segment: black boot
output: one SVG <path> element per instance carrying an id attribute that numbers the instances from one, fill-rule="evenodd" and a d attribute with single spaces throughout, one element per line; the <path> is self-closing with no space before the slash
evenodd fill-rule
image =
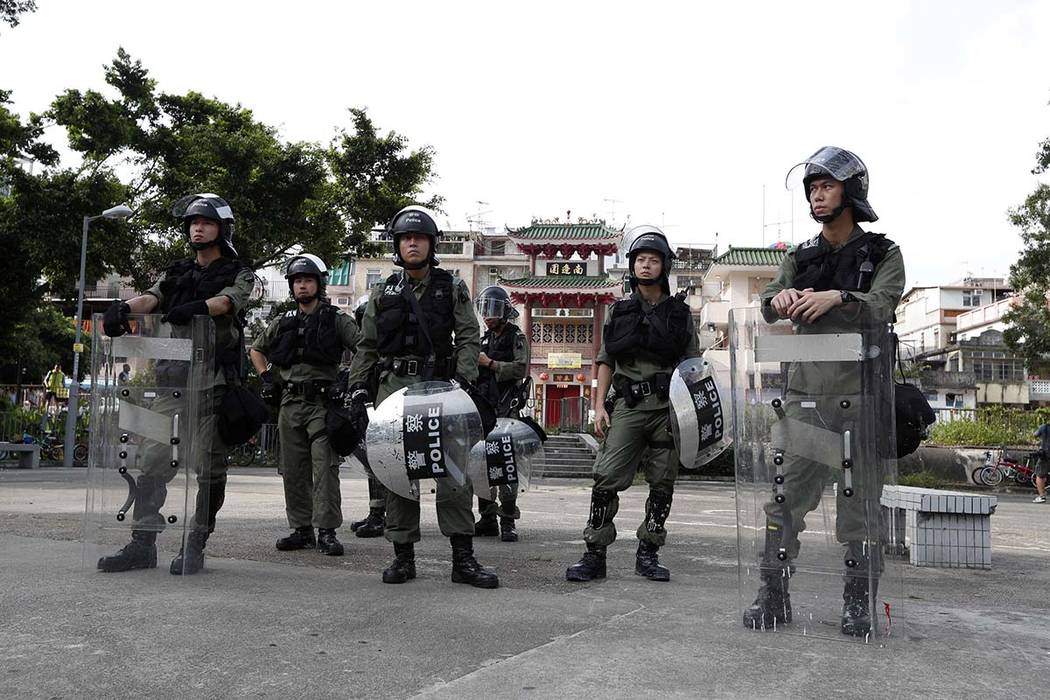
<path id="1" fill-rule="evenodd" d="M 415 578 L 416 574 L 413 543 L 394 543 L 395 557 L 390 566 L 382 572 L 382 579 L 384 583 L 399 584 Z"/>
<path id="2" fill-rule="evenodd" d="M 385 526 L 385 512 L 383 508 L 370 508 L 369 514 L 363 521 L 359 521 L 356 528 L 353 528 L 353 523 L 351 526 L 354 531 L 356 536 L 362 538 L 370 538 L 379 537 L 384 534 Z"/>
<path id="3" fill-rule="evenodd" d="M 870 609 L 869 582 L 867 576 L 858 576 L 846 575 L 845 581 L 841 622 L 841 633 L 857 637 L 865 637 L 870 633 L 872 624 Z"/>
<path id="4" fill-rule="evenodd" d="M 767 521 L 763 555 L 760 568 L 762 584 L 752 605 L 746 609 L 743 615 L 743 623 L 746 628 L 754 630 L 775 629 L 776 624 L 783 624 L 792 622 L 792 611 L 788 585 L 792 569 L 784 544 L 784 532 L 782 526 Z"/>
<path id="5" fill-rule="evenodd" d="M 752 630 L 775 629 L 777 624 L 791 623 L 792 619 L 792 610 L 788 586 L 789 578 L 787 569 L 782 569 L 762 574 L 762 582 L 755 600 L 752 605 L 745 610 L 743 617 L 743 622 L 745 627 Z"/>
<path id="6" fill-rule="evenodd" d="M 283 551 L 290 551 L 316 547 L 316 542 L 314 531 L 312 527 L 307 526 L 297 528 L 288 536 L 279 539 L 276 543 L 276 549 Z"/>
<path id="7" fill-rule="evenodd" d="M 587 550 L 579 561 L 566 570 L 566 580 L 571 581 L 584 582 L 606 577 L 606 545 L 587 543 Z"/>
<path id="8" fill-rule="evenodd" d="M 644 540 L 640 540 L 636 556 L 636 574 L 643 576 L 652 581 L 670 581 L 670 572 L 668 568 L 660 564 L 658 557 L 659 546 Z"/>
<path id="9" fill-rule="evenodd" d="M 204 565 L 204 549 L 209 535 L 206 531 L 194 530 L 187 535 L 186 544 L 171 563 L 169 570 L 172 575 L 192 575 L 200 572 Z"/>
<path id="10" fill-rule="evenodd" d="M 98 560 L 97 567 L 102 572 L 117 572 L 138 569 L 156 568 L 157 562 L 157 553 L 155 544 L 157 533 L 149 531 L 132 531 L 130 542 L 114 555 L 102 557 Z"/>
<path id="11" fill-rule="evenodd" d="M 335 529 L 329 528 L 318 528 L 317 547 L 322 554 L 329 556 L 342 556 L 344 553 L 344 546 L 337 540 Z"/>
<path id="12" fill-rule="evenodd" d="M 498 521 L 496 514 L 483 514 L 474 526 L 474 536 L 496 536 L 500 534 Z"/>
<path id="13" fill-rule="evenodd" d="M 479 588 L 493 589 L 499 587 L 499 580 L 497 575 L 482 568 L 473 555 L 472 537 L 468 535 L 452 535 L 450 539 L 453 556 L 453 564 L 451 580 L 457 583 L 466 583 Z"/>
<path id="14" fill-rule="evenodd" d="M 500 537 L 501 541 L 506 542 L 517 542 L 519 538 L 516 530 L 514 518 L 504 517 L 500 517 L 499 521 Z"/>

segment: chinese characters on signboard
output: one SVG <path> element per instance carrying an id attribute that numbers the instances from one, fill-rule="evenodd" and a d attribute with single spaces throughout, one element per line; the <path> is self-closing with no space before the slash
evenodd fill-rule
<path id="1" fill-rule="evenodd" d="M 548 276 L 571 275 L 582 276 L 586 274 L 586 267 L 584 263 L 580 262 L 548 262 L 546 268 Z"/>

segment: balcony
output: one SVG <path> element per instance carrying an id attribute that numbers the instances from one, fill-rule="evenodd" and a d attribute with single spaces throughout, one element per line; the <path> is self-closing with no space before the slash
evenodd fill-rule
<path id="1" fill-rule="evenodd" d="M 717 327 L 725 327 L 728 323 L 728 317 L 730 306 L 730 301 L 716 299 L 718 300 L 706 300 L 700 311 L 700 326 L 705 327 L 709 324 L 713 324 Z"/>

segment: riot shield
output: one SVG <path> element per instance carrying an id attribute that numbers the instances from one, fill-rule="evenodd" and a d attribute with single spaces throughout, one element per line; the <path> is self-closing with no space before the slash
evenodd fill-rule
<path id="1" fill-rule="evenodd" d="M 84 532 L 84 566 L 95 569 L 98 559 L 128 542 L 133 532 L 151 539 L 167 529 L 172 536 L 157 542 L 175 551 L 185 545 L 195 507 L 208 506 L 197 502 L 207 493 L 198 494 L 196 473 L 204 464 L 214 427 L 212 392 L 214 380 L 214 325 L 208 317 L 196 317 L 185 327 L 162 323 L 159 315 L 130 316 L 130 332 L 114 339 L 103 335 L 101 314 L 93 316 L 91 420 Z"/>
<path id="2" fill-rule="evenodd" d="M 903 591 L 902 562 L 890 556 L 880 498 L 884 485 L 896 482 L 890 319 L 874 317 L 866 304 L 854 303 L 837 307 L 810 325 L 777 319 L 772 309 L 744 308 L 730 311 L 731 366 L 737 494 L 740 603 L 745 627 L 846 640 L 878 641 L 900 630 L 899 614 Z"/>
<path id="3" fill-rule="evenodd" d="M 728 405 L 729 393 L 721 383 L 714 366 L 707 360 L 700 358 L 692 358 L 684 361 L 677 367 L 672 375 L 669 392 L 670 426 L 681 465 L 686 469 L 699 469 L 727 449 L 732 444 L 732 413 Z"/>
<path id="4" fill-rule="evenodd" d="M 520 420 L 509 418 L 499 418 L 495 427 L 482 441 L 478 441 L 471 450 L 469 476 L 475 495 L 494 501 L 499 493 L 513 494 L 527 492 L 531 487 L 532 464 L 534 460 L 542 459 L 543 445 L 536 431 Z"/>
<path id="5" fill-rule="evenodd" d="M 394 392 L 371 412 L 366 438 L 367 460 L 377 478 L 391 491 L 405 498 L 419 500 L 422 493 L 436 493 L 438 488 L 455 490 L 471 488 L 468 471 L 471 447 L 483 437 L 480 417 L 474 403 L 464 390 L 450 383 L 437 381 L 420 383 Z"/>

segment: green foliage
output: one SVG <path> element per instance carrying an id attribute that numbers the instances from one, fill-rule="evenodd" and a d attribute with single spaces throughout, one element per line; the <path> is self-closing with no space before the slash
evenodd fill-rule
<path id="1" fill-rule="evenodd" d="M 1020 302 L 1003 317 L 1010 327 L 1004 332 L 1004 340 L 1010 348 L 1024 357 L 1031 372 L 1042 373 L 1050 370 L 1050 309 L 1047 304 L 1050 291 L 1050 186 L 1039 184 L 1022 205 L 1010 211 L 1009 220 L 1020 230 L 1022 241 L 1022 252 L 1018 261 L 1011 266 L 1010 282 L 1020 295 Z M 1033 174 L 1042 174 L 1050 170 L 1050 139 L 1041 142 Z"/>
<path id="2" fill-rule="evenodd" d="M 1035 444 L 1034 433 L 1040 423 L 1050 422 L 1050 409 L 1039 409 L 1035 411 L 1024 411 L 997 406 L 992 408 L 978 409 L 970 419 L 961 419 L 948 422 L 937 422 L 931 430 L 928 444 L 986 446 Z"/>
<path id="3" fill-rule="evenodd" d="M 0 0 L 0 20 L 7 23 L 9 26 L 14 27 L 18 25 L 20 20 L 19 14 L 36 11 L 36 4 L 35 0 Z"/>
<path id="4" fill-rule="evenodd" d="M 45 305 L 32 308 L 28 313 L 12 325 L 9 332 L 0 334 L 0 357 L 10 357 L 16 360 L 12 365 L 0 367 L 0 375 L 6 383 L 16 383 L 18 366 L 24 368 L 29 383 L 39 383 L 49 369 L 57 363 L 68 370 L 72 368 L 72 347 L 75 336 L 74 323 L 53 306 Z M 82 354 L 81 370 L 90 365 L 90 356 Z"/>
<path id="5" fill-rule="evenodd" d="M 928 471 L 923 471 L 914 473 L 901 475 L 897 478 L 897 483 L 902 486 L 906 486 L 922 488 L 941 488 L 944 484 L 943 480 L 936 475 Z"/>

